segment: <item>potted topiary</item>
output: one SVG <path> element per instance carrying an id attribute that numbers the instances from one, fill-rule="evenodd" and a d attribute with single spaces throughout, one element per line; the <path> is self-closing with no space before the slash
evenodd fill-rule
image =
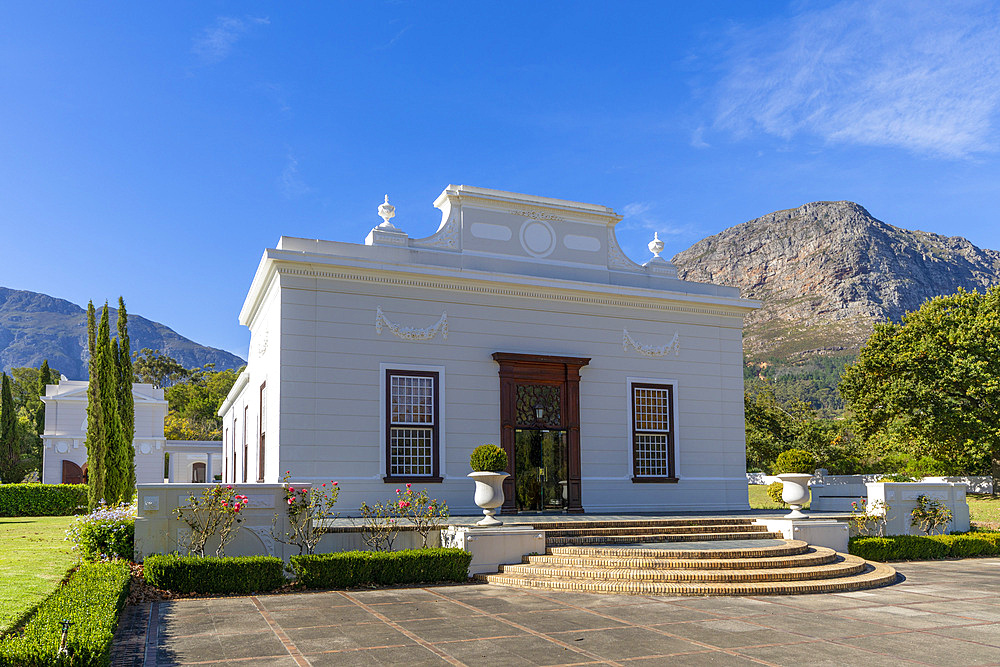
<path id="1" fill-rule="evenodd" d="M 804 450 L 798 449 L 790 449 L 778 455 L 774 468 L 776 475 L 782 483 L 782 500 L 791 507 L 791 512 L 784 518 L 804 518 L 807 516 L 801 511 L 803 505 L 809 498 L 808 482 L 812 477 L 816 462 L 814 455 Z"/>
<path id="2" fill-rule="evenodd" d="M 489 527 L 502 525 L 501 521 L 495 518 L 496 508 L 503 504 L 504 498 L 502 483 L 509 475 L 505 471 L 508 464 L 508 458 L 506 452 L 495 444 L 487 444 L 474 448 L 470 458 L 470 464 L 473 472 L 467 475 L 475 481 L 476 489 L 474 498 L 477 505 L 483 509 L 484 518 L 475 525 Z"/>

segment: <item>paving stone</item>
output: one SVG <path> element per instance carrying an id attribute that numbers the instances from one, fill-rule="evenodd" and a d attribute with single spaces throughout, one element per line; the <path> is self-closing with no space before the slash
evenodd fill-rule
<path id="1" fill-rule="evenodd" d="M 767 627 L 737 619 L 716 619 L 682 624 L 675 624 L 660 628 L 667 632 L 711 647 L 726 648 L 799 642 L 803 640 L 802 635 L 796 635 L 786 631 Z"/>
<path id="2" fill-rule="evenodd" d="M 333 626 L 285 629 L 286 634 L 300 652 L 304 653 L 365 648 L 416 645 L 415 641 L 396 629 L 382 622 L 360 624 L 345 624 Z"/>
<path id="3" fill-rule="evenodd" d="M 334 607 L 311 610 L 294 609 L 290 610 L 277 610 L 269 612 L 272 620 L 284 628 L 298 628 L 318 626 L 327 626 L 348 623 L 359 623 L 372 622 L 378 620 L 375 616 L 361 607 L 353 604 L 346 607 Z"/>
<path id="4" fill-rule="evenodd" d="M 1000 647 L 1000 623 L 988 623 L 986 624 L 959 626 L 944 628 L 935 628 L 926 631 L 938 635 L 972 642 L 976 642 L 995 647 Z"/>
<path id="5" fill-rule="evenodd" d="M 501 640 L 476 640 L 435 645 L 436 647 L 453 657 L 469 665 L 488 665 L 492 667 L 522 667 L 526 665 L 557 665 L 571 663 L 585 663 L 592 660 L 586 656 L 540 637 L 529 635 Z"/>
<path id="6" fill-rule="evenodd" d="M 411 602 L 403 602 L 373 606 L 373 610 L 392 620 L 443 619 L 449 618 L 466 617 L 477 614 L 464 606 L 450 601 L 444 601 L 437 598 L 430 600 L 423 599 Z"/>
<path id="7" fill-rule="evenodd" d="M 439 620 L 426 620 L 402 621 L 398 624 L 406 630 L 414 633 L 430 643 L 524 635 L 528 632 L 526 632 L 500 620 L 488 617 L 473 617 L 471 618 L 453 618 L 444 623 Z"/>
<path id="8" fill-rule="evenodd" d="M 384 665 L 405 665 L 409 667 L 418 667 L 447 665 L 448 662 L 424 647 L 414 645 L 405 647 L 383 648 L 331 653 L 310 654 L 305 656 L 314 667 L 342 667 Z"/>
<path id="9" fill-rule="evenodd" d="M 884 653 L 864 652 L 855 647 L 827 641 L 812 642 L 786 645 L 773 645 L 739 649 L 736 653 L 764 661 L 769 664 L 784 667 L 801 667 L 806 664 L 812 667 L 843 667 L 847 665 L 888 665 L 921 664 L 904 658 L 905 652 L 894 656 L 889 656 Z"/>
<path id="10" fill-rule="evenodd" d="M 661 656 L 696 651 L 702 651 L 706 648 L 681 638 L 675 638 L 650 629 L 634 627 L 624 627 L 593 632 L 561 633 L 552 635 L 567 643 L 574 643 L 581 648 L 607 659 L 628 659 L 646 656 Z"/>
<path id="11" fill-rule="evenodd" d="M 929 664 L 952 666 L 958 664 L 969 666 L 1000 663 L 1000 648 L 945 637 L 925 632 L 910 632 L 842 640 L 843 643 L 864 649 L 875 650 L 890 655 L 905 655 L 918 657 L 920 661 Z"/>

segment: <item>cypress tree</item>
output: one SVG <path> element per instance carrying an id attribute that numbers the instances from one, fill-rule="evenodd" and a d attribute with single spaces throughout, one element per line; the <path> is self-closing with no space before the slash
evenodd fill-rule
<path id="1" fill-rule="evenodd" d="M 90 353 L 89 364 L 89 373 L 86 444 L 88 453 L 87 472 L 89 489 L 88 500 L 91 510 L 105 498 L 105 466 L 106 444 L 100 386 L 101 349 L 98 345 L 95 327 L 95 310 L 91 300 L 87 310 L 88 348 Z"/>
<path id="2" fill-rule="evenodd" d="M 17 446 L 16 419 L 14 405 L 9 378 L 6 373 L 2 373 L 2 380 L 0 380 L 0 481 L 7 483 L 19 482 L 18 476 L 19 452 Z"/>
<path id="3" fill-rule="evenodd" d="M 40 397 L 44 397 L 46 393 L 46 386 L 52 383 L 51 372 L 47 360 L 44 360 L 39 372 L 39 384 L 38 391 Z M 39 407 L 34 419 L 36 434 L 40 437 L 44 434 L 45 422 L 45 406 L 43 402 Z"/>
<path id="4" fill-rule="evenodd" d="M 98 354 L 97 370 L 102 417 L 102 428 L 104 439 L 104 499 L 110 504 L 116 504 L 122 498 L 125 476 L 121 461 L 121 429 L 118 414 L 118 390 L 115 370 L 117 345 L 113 345 L 110 336 L 110 323 L 109 310 L 106 302 L 102 310 L 96 343 Z"/>
<path id="5" fill-rule="evenodd" d="M 123 440 L 125 444 L 126 488 L 129 498 L 136 485 L 134 459 L 135 455 L 134 446 L 134 399 L 132 391 L 132 386 L 134 379 L 134 372 L 130 348 L 130 341 L 128 331 L 128 318 L 124 301 L 120 295 L 117 326 L 119 352 L 118 363 L 116 368 L 118 380 L 118 408 Z"/>

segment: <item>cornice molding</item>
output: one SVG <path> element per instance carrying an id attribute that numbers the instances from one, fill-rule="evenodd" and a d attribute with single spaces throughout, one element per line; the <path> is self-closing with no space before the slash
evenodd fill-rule
<path id="1" fill-rule="evenodd" d="M 757 308 L 753 305 L 691 305 L 668 301 L 669 297 L 637 297 L 597 295 L 582 288 L 571 291 L 557 287 L 544 288 L 540 286 L 520 285 L 516 287 L 491 283 L 484 280 L 456 279 L 383 273 L 360 270 L 322 270 L 277 266 L 276 271 L 279 276 L 348 281 L 366 283 L 432 289 L 498 296 L 508 296 L 573 303 L 635 308 L 663 312 L 677 312 L 738 318 L 740 328 L 744 314 Z"/>

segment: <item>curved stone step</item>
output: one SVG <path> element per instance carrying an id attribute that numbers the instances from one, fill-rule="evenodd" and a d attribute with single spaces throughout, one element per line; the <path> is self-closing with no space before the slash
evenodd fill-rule
<path id="1" fill-rule="evenodd" d="M 750 531 L 744 532 L 669 534 L 656 533 L 650 534 L 612 535 L 589 535 L 569 537 L 546 537 L 546 544 L 553 547 L 568 545 L 626 544 L 641 542 L 651 543 L 658 542 L 715 541 L 749 540 L 768 539 L 780 539 L 784 536 L 778 532 L 767 532 Z"/>
<path id="2" fill-rule="evenodd" d="M 600 580 L 580 578 L 564 578 L 509 575 L 504 573 L 477 575 L 477 579 L 498 585 L 525 588 L 584 592 L 676 596 L 741 595 L 781 595 L 832 592 L 845 592 L 873 588 L 894 583 L 897 577 L 896 571 L 886 564 L 865 562 L 863 572 L 851 576 L 823 579 L 784 581 L 722 582 L 667 582 L 624 580 Z"/>
<path id="3" fill-rule="evenodd" d="M 514 526 L 521 526 L 528 525 L 535 529 L 544 530 L 574 529 L 585 528 L 612 528 L 633 526 L 642 527 L 674 526 L 725 525 L 744 526 L 755 525 L 756 518 L 731 518 L 727 517 L 683 518 L 663 519 L 665 518 L 591 520 L 590 518 L 578 520 L 565 520 L 541 522 L 532 522 L 522 517 L 505 519 L 505 525 Z"/>
<path id="4" fill-rule="evenodd" d="M 780 537 L 776 537 L 782 544 L 744 546 L 728 548 L 694 549 L 651 549 L 637 543 L 606 547 L 575 545 L 552 547 L 547 550 L 549 554 L 557 556 L 628 557 L 634 557 L 658 559 L 740 559 L 770 557 L 777 557 L 807 553 L 811 547 L 803 540 L 784 540 Z"/>
<path id="5" fill-rule="evenodd" d="M 655 526 L 629 526 L 600 528 L 584 527 L 569 529 L 543 529 L 547 538 L 600 535 L 604 536 L 639 535 L 651 533 L 650 528 L 656 528 L 655 534 L 677 535 L 694 534 L 729 533 L 768 533 L 766 526 L 760 524 L 752 525 L 736 525 L 729 523 L 712 525 L 677 525 Z"/>
<path id="6" fill-rule="evenodd" d="M 850 555 L 836 558 L 833 562 L 796 567 L 792 566 L 752 569 L 714 569 L 706 570 L 692 569 L 650 568 L 581 567 L 538 564 L 503 565 L 499 574 L 539 578 L 603 580 L 618 580 L 664 582 L 717 582 L 794 581 L 840 578 L 852 576 L 864 572 L 866 562 L 862 559 Z"/>
<path id="7" fill-rule="evenodd" d="M 680 557 L 637 557 L 590 555 L 542 555 L 525 557 L 528 564 L 591 568 L 676 569 L 717 570 L 769 569 L 783 567 L 806 567 L 826 564 L 837 560 L 836 551 L 823 547 L 811 547 L 802 553 L 760 557 L 730 558 L 709 558 L 689 557 L 685 555 Z"/>

